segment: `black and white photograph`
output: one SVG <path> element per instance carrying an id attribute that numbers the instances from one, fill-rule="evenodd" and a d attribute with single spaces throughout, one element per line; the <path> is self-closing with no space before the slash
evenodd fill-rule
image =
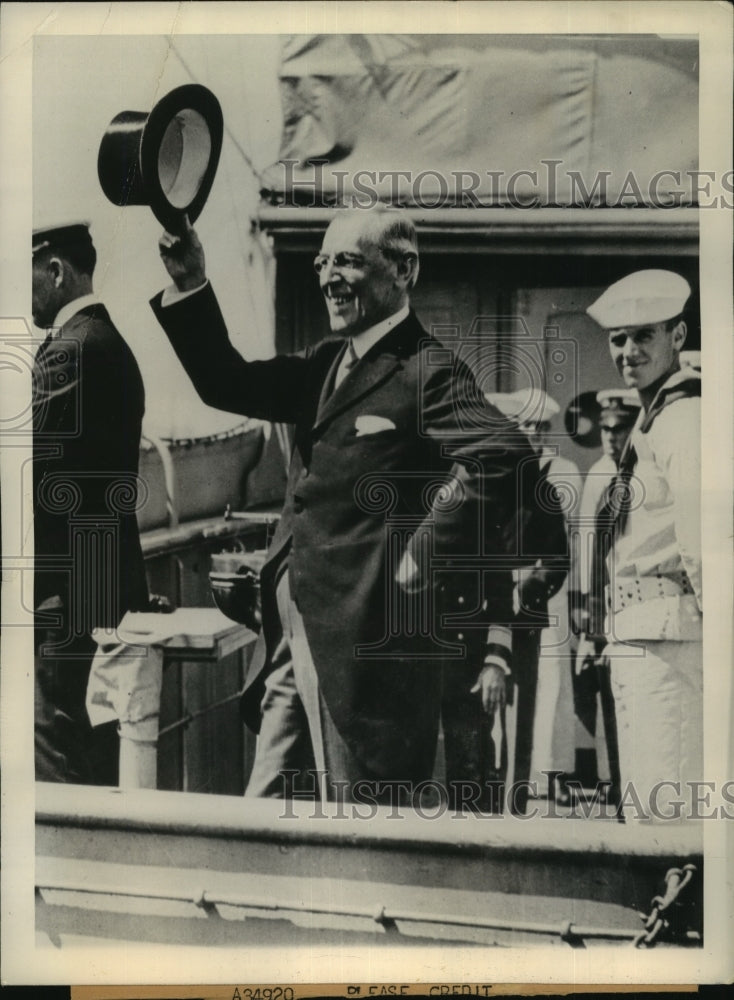
<path id="1" fill-rule="evenodd" d="M 734 781 L 732 714 L 732 7 L 705 3 L 420 3 L 4 4 L 1 19 L 2 228 L 0 441 L 2 445 L 2 980 L 4 984 L 257 984 L 263 1000 L 295 1000 L 299 984 L 342 984 L 346 995 L 428 989 L 436 995 L 489 995 L 492 983 L 683 984 L 732 981 Z"/>

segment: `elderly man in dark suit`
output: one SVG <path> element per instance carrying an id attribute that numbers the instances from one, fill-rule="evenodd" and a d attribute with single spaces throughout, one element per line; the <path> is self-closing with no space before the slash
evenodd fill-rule
<path id="1" fill-rule="evenodd" d="M 437 741 L 442 664 L 448 658 L 462 663 L 467 648 L 455 639 L 458 619 L 482 638 L 476 664 L 477 696 L 491 712 L 503 699 L 510 664 L 509 632 L 487 627 L 511 618 L 511 575 L 491 558 L 505 553 L 517 511 L 517 466 L 531 454 L 523 437 L 482 397 L 469 370 L 424 331 L 409 305 L 409 294 L 419 274 L 415 230 L 403 212 L 384 210 L 339 212 L 327 229 L 315 266 L 334 337 L 294 355 L 247 363 L 232 346 L 212 288 L 206 280 L 203 251 L 193 229 L 161 237 L 160 254 L 176 285 L 152 300 L 154 311 L 204 401 L 224 410 L 294 425 L 295 437 L 283 514 L 262 573 L 263 632 L 249 671 L 242 712 L 260 734 L 248 795 L 289 795 L 287 778 L 313 763 L 327 777 L 326 797 L 365 795 L 365 783 L 378 799 L 397 784 L 410 789 L 431 777 Z M 452 611 L 454 629 L 442 627 Z"/>
<path id="2" fill-rule="evenodd" d="M 35 742 L 36 775 L 39 780 L 107 784 L 117 783 L 117 735 L 112 727 L 92 731 L 85 707 L 86 688 L 95 646 L 90 633 L 97 627 L 114 628 L 127 610 L 146 607 L 147 589 L 136 518 L 138 457 L 144 402 L 143 382 L 132 352 L 92 292 L 96 253 L 86 222 L 40 229 L 33 232 L 32 309 L 34 324 L 48 332 L 35 357 L 33 375 L 33 429 L 36 669 Z"/>

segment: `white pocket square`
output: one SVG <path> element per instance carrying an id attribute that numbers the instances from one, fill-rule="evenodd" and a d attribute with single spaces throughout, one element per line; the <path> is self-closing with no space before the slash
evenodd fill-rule
<path id="1" fill-rule="evenodd" d="M 375 434 L 396 429 L 396 425 L 388 418 L 377 415 L 359 415 L 355 421 L 355 428 L 357 437 Z"/>

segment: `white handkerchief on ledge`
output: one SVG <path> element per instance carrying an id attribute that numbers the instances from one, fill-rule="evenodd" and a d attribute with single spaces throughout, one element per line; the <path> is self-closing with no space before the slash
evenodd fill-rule
<path id="1" fill-rule="evenodd" d="M 121 733 L 135 740 L 155 740 L 157 734 L 160 697 L 162 682 L 164 648 L 183 643 L 186 648 L 213 649 L 218 639 L 244 628 L 226 617 L 217 608 L 180 608 L 170 613 L 127 612 L 116 630 L 97 629 L 91 634 L 98 647 L 91 667 L 86 699 L 86 708 L 92 725 L 96 726 L 119 719 Z"/>
<path id="2" fill-rule="evenodd" d="M 92 665 L 87 689 L 86 708 L 92 727 L 118 719 L 122 726 L 133 726 L 141 739 L 155 739 L 157 735 L 162 681 L 163 653 L 161 648 L 154 648 L 182 631 L 180 621 L 172 615 L 156 614 L 145 616 L 146 628 L 127 626 L 134 621 L 140 622 L 142 616 L 125 616 L 116 632 L 97 629 L 92 636 L 98 646 Z"/>

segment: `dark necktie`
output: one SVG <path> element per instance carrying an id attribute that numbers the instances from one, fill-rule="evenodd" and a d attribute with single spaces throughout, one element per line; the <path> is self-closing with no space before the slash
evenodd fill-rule
<path id="1" fill-rule="evenodd" d="M 594 531 L 589 583 L 589 621 L 587 630 L 590 635 L 603 636 L 606 601 L 605 596 L 606 586 L 609 581 L 608 566 L 608 557 L 615 539 L 622 533 L 630 509 L 632 496 L 632 477 L 637 461 L 637 453 L 628 439 L 617 472 L 607 487 L 597 509 Z"/>
<path id="2" fill-rule="evenodd" d="M 348 343 L 347 352 L 347 360 L 345 366 L 345 371 L 349 373 L 359 360 L 359 358 L 354 347 L 352 338 L 350 338 Z"/>
<path id="3" fill-rule="evenodd" d="M 617 475 L 606 491 L 604 504 L 598 516 L 607 519 L 607 526 L 611 524 L 613 538 L 617 538 L 624 530 L 633 501 L 639 492 L 632 480 L 638 460 L 638 456 L 630 436 L 622 452 Z M 668 389 L 664 387 L 659 391 L 650 407 L 637 427 L 640 434 L 647 434 L 656 418 L 665 407 L 680 399 L 700 397 L 701 391 L 701 379 L 697 377 L 687 379 Z"/>
<path id="4" fill-rule="evenodd" d="M 343 362 L 340 366 L 335 381 L 334 389 L 336 389 L 352 370 L 359 360 L 359 358 L 355 350 L 351 337 L 348 342 L 347 348 Z"/>
<path id="5" fill-rule="evenodd" d="M 319 413 L 323 409 L 337 388 L 346 377 L 359 360 L 350 337 L 344 353 L 339 353 L 334 361 L 330 372 L 324 384 L 319 404 Z"/>
<path id="6" fill-rule="evenodd" d="M 603 594 L 608 581 L 607 562 L 610 550 L 616 539 L 623 533 L 634 500 L 639 499 L 639 486 L 636 490 L 633 478 L 639 457 L 629 437 L 621 456 L 617 474 L 607 488 L 597 513 L 595 524 L 595 537 L 590 586 L 590 596 L 592 604 L 596 596 L 597 609 L 604 609 Z M 701 380 L 696 375 L 668 389 L 663 388 L 658 394 L 638 427 L 639 433 L 646 434 L 662 409 L 679 399 L 701 397 Z M 597 631 L 601 625 L 597 620 Z"/>

